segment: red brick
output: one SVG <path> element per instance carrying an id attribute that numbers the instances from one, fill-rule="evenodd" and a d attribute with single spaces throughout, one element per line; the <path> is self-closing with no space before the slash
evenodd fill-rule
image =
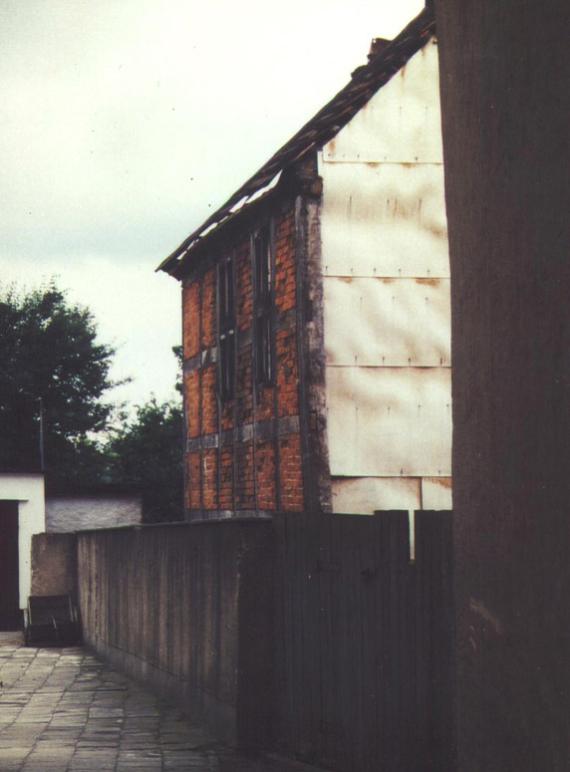
<path id="1" fill-rule="evenodd" d="M 199 452 L 192 452 L 187 454 L 186 459 L 186 505 L 191 509 L 201 509 L 201 465 Z"/>
<path id="2" fill-rule="evenodd" d="M 215 345 L 216 339 L 216 271 L 213 267 L 205 273 L 202 282 L 202 333 L 201 348 L 208 348 Z"/>
<path id="3" fill-rule="evenodd" d="M 298 362 L 296 336 L 295 332 L 281 330 L 276 335 L 277 369 L 278 407 L 280 417 L 297 415 L 299 411 L 298 400 Z"/>
<path id="4" fill-rule="evenodd" d="M 207 434 L 215 433 L 217 430 L 217 406 L 216 383 L 216 365 L 211 365 L 201 370 L 202 406 L 202 425 L 201 434 Z"/>
<path id="5" fill-rule="evenodd" d="M 241 350 L 238 357 L 237 372 L 237 390 L 236 394 L 237 404 L 237 423 L 240 425 L 251 423 L 253 412 L 253 388 L 252 373 L 251 346 L 247 346 Z"/>
<path id="6" fill-rule="evenodd" d="M 253 469 L 253 446 L 252 442 L 238 444 L 236 448 L 237 473 L 236 482 L 236 489 L 237 509 L 252 509 L 255 507 L 254 494 Z"/>
<path id="7" fill-rule="evenodd" d="M 236 307 L 237 313 L 237 326 L 239 330 L 247 330 L 251 325 L 253 309 L 253 291 L 251 265 L 250 242 L 249 237 L 241 243 L 235 254 L 235 267 L 236 277 L 237 299 Z"/>
<path id="8" fill-rule="evenodd" d="M 280 478 L 283 508 L 289 511 L 303 509 L 303 484 L 299 436 L 294 435 L 280 439 L 280 467 L 277 471 L 273 442 L 256 441 L 255 453 L 251 442 L 237 444 L 234 456 L 233 447 L 222 446 L 218 478 L 218 450 L 210 449 L 201 454 L 191 454 L 190 490 L 187 494 L 187 502 L 192 501 L 192 508 L 223 509 L 251 509 L 273 510 L 276 506 L 276 470 Z M 299 414 L 297 343 L 296 329 L 275 331 L 275 386 L 260 388 L 256 394 L 254 415 L 254 380 L 251 345 L 240 347 L 238 354 L 235 397 L 220 406 L 221 412 L 218 423 L 217 378 L 217 365 L 209 365 L 201 371 L 188 375 L 184 378 L 188 435 L 192 438 L 218 432 L 220 425 L 223 431 L 251 425 L 252 421 L 273 420 L 276 402 L 279 417 L 291 417 Z M 184 351 L 186 359 L 216 344 L 216 270 L 209 268 L 200 281 L 194 279 L 184 290 Z M 295 220 L 292 207 L 275 216 L 275 300 L 277 313 L 294 311 L 296 302 Z M 234 265 L 236 288 L 236 326 L 241 333 L 251 331 L 253 326 L 253 298 L 251 240 L 249 234 L 245 234 L 230 247 L 235 257 Z M 200 483 L 196 489 L 196 480 L 202 480 L 203 501 L 199 502 Z M 219 258 L 229 254 L 226 249 Z"/>
<path id="9" fill-rule="evenodd" d="M 192 357 L 199 353 L 200 343 L 199 339 L 200 319 L 200 289 L 199 280 L 195 280 L 183 288 L 183 346 L 184 358 L 187 359 Z"/>
<path id="10" fill-rule="evenodd" d="M 233 510 L 233 448 L 223 448 L 221 454 L 220 494 L 220 509 L 225 510 Z"/>
<path id="11" fill-rule="evenodd" d="M 280 439 L 280 471 L 281 493 L 281 503 L 283 511 L 301 511 L 304 507 L 303 484 L 301 465 L 302 461 L 300 437 L 297 433 Z"/>
<path id="12" fill-rule="evenodd" d="M 268 386 L 257 390 L 256 401 L 255 420 L 260 421 L 267 420 L 273 417 L 274 409 L 274 400 L 275 388 Z"/>
<path id="13" fill-rule="evenodd" d="M 191 438 L 195 438 L 199 436 L 201 431 L 200 424 L 200 405 L 199 401 L 200 385 L 200 372 L 196 370 L 184 375 L 184 396 L 186 420 L 186 426 L 187 436 Z"/>
<path id="14" fill-rule="evenodd" d="M 221 420 L 222 430 L 226 431 L 233 428 L 234 424 L 233 416 L 234 410 L 234 400 L 227 400 L 222 403 L 221 408 Z"/>
<path id="15" fill-rule="evenodd" d="M 275 458 L 273 442 L 257 442 L 256 447 L 255 460 L 256 476 L 257 508 L 264 510 L 275 510 L 276 506 L 275 475 Z"/>
<path id="16" fill-rule="evenodd" d="M 208 449 L 203 451 L 202 456 L 203 492 L 203 507 L 207 510 L 213 510 L 218 508 L 217 497 L 217 449 Z"/>

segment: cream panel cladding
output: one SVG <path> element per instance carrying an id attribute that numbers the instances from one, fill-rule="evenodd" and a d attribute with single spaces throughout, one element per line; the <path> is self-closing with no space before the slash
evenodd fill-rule
<path id="1" fill-rule="evenodd" d="M 377 510 L 404 510 L 413 511 L 419 509 L 421 500 L 420 489 L 421 482 L 419 478 L 387 478 L 365 477 L 363 478 L 335 478 L 331 479 L 332 491 L 332 507 L 334 513 L 357 514 L 373 514 Z"/>
<path id="2" fill-rule="evenodd" d="M 452 510 L 452 480 L 448 477 L 436 478 L 425 478 L 421 480 L 422 488 L 422 508 L 426 510 Z"/>
<path id="3" fill-rule="evenodd" d="M 324 160 L 341 161 L 368 161 L 437 163 L 443 160 L 442 146 L 437 45 L 432 41 L 413 56 L 411 60 L 382 87 L 342 130 L 324 148 Z"/>
<path id="4" fill-rule="evenodd" d="M 328 367 L 327 371 L 328 436 L 329 444 L 330 470 L 332 476 L 434 476 L 451 476 L 451 368 Z"/>
<path id="5" fill-rule="evenodd" d="M 403 277 L 449 277 L 449 266 L 444 189 L 443 165 L 366 164 L 362 163 L 339 164 L 322 163 L 323 195 L 321 228 L 323 273 L 327 275 Z"/>
<path id="6" fill-rule="evenodd" d="M 370 278 L 349 279 L 328 276 L 324 278 L 325 347 L 328 364 L 338 365 L 419 366 L 450 366 L 450 288 L 448 279 L 390 279 Z"/>

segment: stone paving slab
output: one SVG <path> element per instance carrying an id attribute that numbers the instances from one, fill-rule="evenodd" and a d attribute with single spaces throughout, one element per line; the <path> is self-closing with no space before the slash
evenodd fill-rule
<path id="1" fill-rule="evenodd" d="M 84 648 L 44 649 L 23 647 L 20 634 L 0 632 L 0 772 L 201 772 L 297 772 L 310 768 L 274 758 L 249 758 L 217 743 L 201 728 L 190 724 L 176 707 L 162 700 L 140 685 L 101 662 Z"/>

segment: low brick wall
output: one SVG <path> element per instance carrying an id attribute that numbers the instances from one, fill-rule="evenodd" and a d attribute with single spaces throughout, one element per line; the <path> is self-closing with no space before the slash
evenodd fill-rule
<path id="1" fill-rule="evenodd" d="M 174 698 L 191 718 L 206 723 L 217 736 L 240 745 L 265 745 L 270 730 L 266 698 L 272 687 L 273 565 L 274 535 L 270 524 L 259 520 L 155 526 L 78 533 L 77 539 L 79 600 L 85 640 L 97 653 L 135 677 L 150 683 L 167 697 Z"/>

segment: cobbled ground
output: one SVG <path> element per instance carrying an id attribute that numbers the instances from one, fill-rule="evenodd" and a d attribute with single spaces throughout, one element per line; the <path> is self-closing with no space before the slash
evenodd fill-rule
<path id="1" fill-rule="evenodd" d="M 189 723 L 175 706 L 160 699 L 149 690 L 103 663 L 83 648 L 25 648 L 18 634 L 0 633 L 0 772 L 167 772 L 171 770 L 195 772 L 299 772 L 305 766 L 263 757 L 248 758 L 216 742 L 202 729 Z"/>

